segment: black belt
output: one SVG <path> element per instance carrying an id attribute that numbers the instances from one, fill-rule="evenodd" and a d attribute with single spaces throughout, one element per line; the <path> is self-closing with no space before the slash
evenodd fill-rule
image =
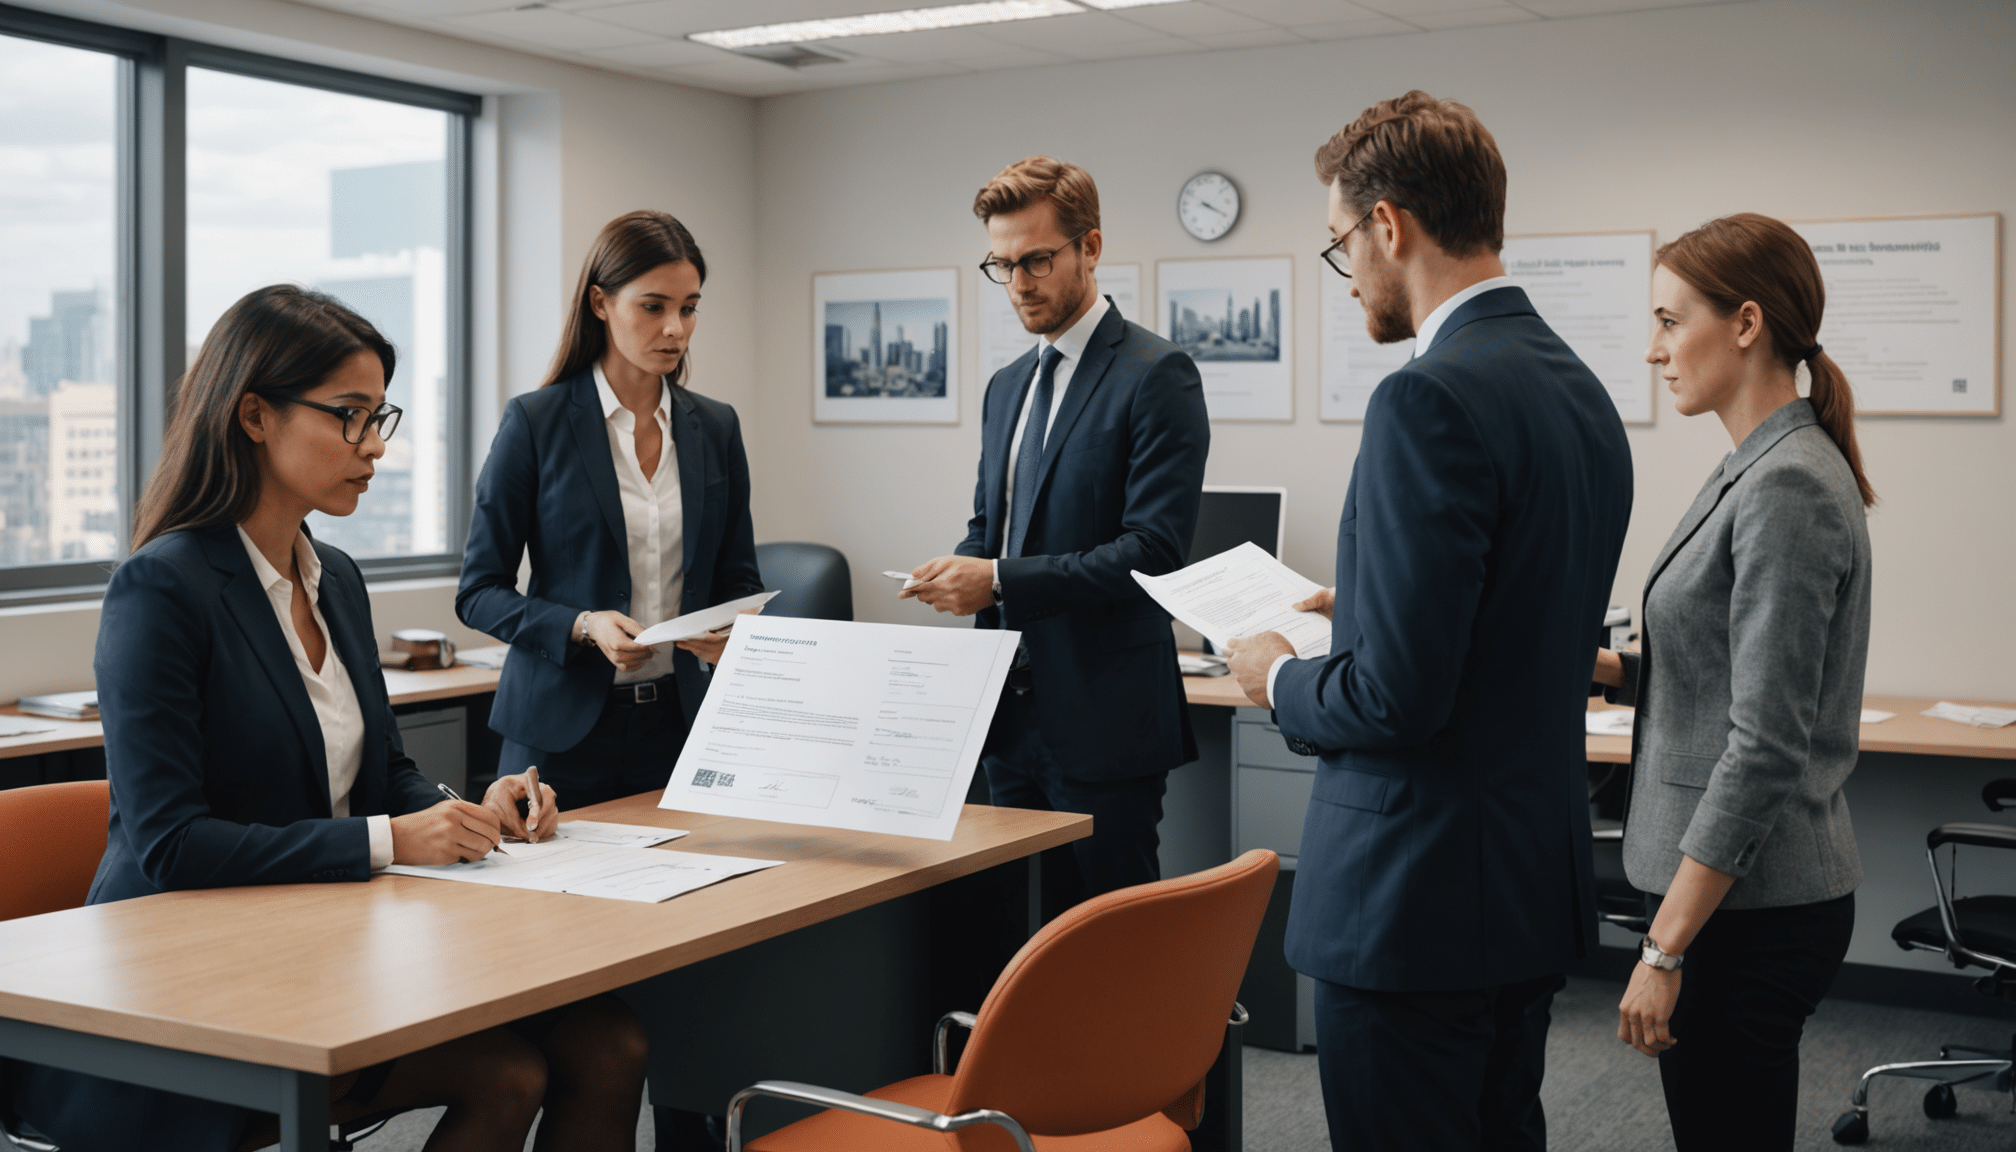
<path id="1" fill-rule="evenodd" d="M 656 679 L 613 686 L 611 690 L 611 703 L 629 706 L 638 706 L 657 703 L 674 691 L 674 676 L 668 675 Z"/>

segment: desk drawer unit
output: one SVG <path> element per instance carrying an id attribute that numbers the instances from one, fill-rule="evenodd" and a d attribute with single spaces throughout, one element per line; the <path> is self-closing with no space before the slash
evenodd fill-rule
<path id="1" fill-rule="evenodd" d="M 1239 708 L 1233 719 L 1231 809 L 1234 854 L 1261 847 L 1278 853 L 1282 867 L 1239 998 L 1253 1016 L 1245 1031 L 1246 1044 L 1286 1051 L 1308 1051 L 1314 1048 L 1313 980 L 1289 970 L 1282 950 L 1304 820 L 1315 776 L 1317 760 L 1291 752 L 1266 709 Z"/>

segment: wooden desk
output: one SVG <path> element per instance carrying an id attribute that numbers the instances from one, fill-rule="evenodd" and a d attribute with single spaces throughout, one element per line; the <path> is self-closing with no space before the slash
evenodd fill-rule
<path id="1" fill-rule="evenodd" d="M 452 668 L 420 672 L 392 669 L 383 670 L 391 701 L 395 706 L 434 700 L 456 698 L 493 692 L 498 684 L 500 670 L 458 664 Z M 103 729 L 100 722 L 49 720 L 58 727 L 56 731 L 0 738 L 0 759 L 59 752 L 103 746 Z M 11 704 L 0 708 L 0 715 L 21 715 L 17 707 Z"/>
<path id="2" fill-rule="evenodd" d="M 1088 816 L 969 806 L 949 843 L 658 810 L 655 792 L 567 814 L 691 830 L 673 849 L 789 862 L 655 905 L 382 875 L 364 884 L 290 885 L 171 893 L 0 923 L 0 1054 L 280 1113 L 288 1152 L 326 1152 L 327 1078 L 656 975 L 1088 836 Z"/>

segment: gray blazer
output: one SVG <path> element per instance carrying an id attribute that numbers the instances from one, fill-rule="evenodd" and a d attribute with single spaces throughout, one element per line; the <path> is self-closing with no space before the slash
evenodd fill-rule
<path id="1" fill-rule="evenodd" d="M 1712 474 L 1652 567 L 1645 591 L 1642 653 L 1624 654 L 1625 684 L 1605 696 L 1638 707 L 1624 838 L 1625 873 L 1639 890 L 1664 894 L 1684 855 L 1738 878 L 1722 908 L 1790 907 L 1840 897 L 1860 885 L 1861 870 L 1843 785 L 1856 764 L 1870 614 L 1871 557 L 1865 514 L 1852 471 L 1804 398 L 1772 412 Z"/>

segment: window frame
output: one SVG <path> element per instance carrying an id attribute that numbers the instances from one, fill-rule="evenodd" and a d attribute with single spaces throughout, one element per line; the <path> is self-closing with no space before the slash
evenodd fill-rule
<path id="1" fill-rule="evenodd" d="M 447 505 L 444 512 L 449 551 L 356 560 L 368 581 L 459 575 L 462 553 L 454 544 L 466 533 L 474 495 L 467 483 L 472 455 L 473 157 L 475 125 L 483 110 L 480 95 L 67 17 L 0 3 L 0 34 L 110 54 L 121 59 L 116 138 L 115 300 L 118 311 L 114 341 L 122 415 L 118 463 L 121 512 L 129 531 L 134 507 L 159 458 L 174 388 L 186 369 L 187 215 L 187 72 L 194 67 L 431 109 L 451 116 L 446 168 L 447 363 Z M 118 559 L 0 568 L 0 607 L 99 598 Z"/>

